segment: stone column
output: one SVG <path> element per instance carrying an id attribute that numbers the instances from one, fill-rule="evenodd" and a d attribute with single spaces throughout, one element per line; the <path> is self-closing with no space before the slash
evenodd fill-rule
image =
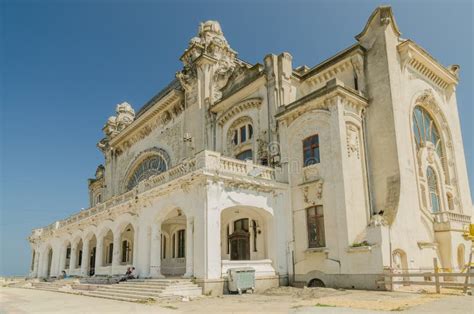
<path id="1" fill-rule="evenodd" d="M 71 245 L 70 265 L 69 268 L 69 275 L 71 275 L 74 270 L 75 270 L 77 261 L 77 243 L 73 245 Z"/>
<path id="2" fill-rule="evenodd" d="M 59 268 L 58 272 L 60 272 L 57 274 L 61 274 L 63 270 L 65 270 L 66 259 L 67 247 L 68 246 L 62 246 L 60 250 L 60 255 L 59 260 L 60 260 L 59 264 Z"/>
<path id="3" fill-rule="evenodd" d="M 165 278 L 161 273 L 161 221 L 152 225 L 151 233 L 150 250 L 150 276 L 153 278 Z"/>
<path id="4" fill-rule="evenodd" d="M 190 216 L 187 220 L 186 233 L 186 240 L 185 244 L 186 248 L 186 271 L 184 275 L 182 276 L 185 278 L 191 278 L 193 275 L 193 262 L 194 258 L 193 254 L 194 236 L 193 238 L 194 230 L 194 218 Z"/>
<path id="5" fill-rule="evenodd" d="M 134 235 L 133 242 L 132 247 L 133 245 L 132 252 L 132 265 L 135 267 L 137 267 L 138 255 L 138 247 L 139 239 L 138 241 L 139 228 L 137 225 L 135 230 L 134 228 Z"/>
<path id="6" fill-rule="evenodd" d="M 81 271 L 81 276 L 85 277 L 89 275 L 88 273 L 89 263 L 90 254 L 89 249 L 90 242 L 89 240 L 85 240 L 83 244 L 82 256 Z"/>
<path id="7" fill-rule="evenodd" d="M 99 236 L 99 238 L 97 238 L 97 243 L 96 250 L 95 263 L 94 268 L 95 266 L 95 273 L 97 274 L 98 269 L 103 265 L 103 242 L 104 238 L 103 236 Z"/>
<path id="8" fill-rule="evenodd" d="M 121 245 L 120 241 L 121 239 L 121 235 L 119 231 L 114 232 L 113 246 L 113 250 L 112 265 L 112 275 L 120 273 L 119 269 L 118 271 L 118 267 L 120 264 L 120 251 Z"/>
<path id="9" fill-rule="evenodd" d="M 38 259 L 37 273 L 37 277 L 40 278 L 44 277 L 43 271 L 44 265 L 44 258 L 43 253 L 40 253 Z"/>
<path id="10" fill-rule="evenodd" d="M 40 254 L 38 250 L 35 249 L 34 251 L 35 253 L 33 264 L 32 278 L 33 277 L 38 277 L 38 270 L 39 258 Z"/>

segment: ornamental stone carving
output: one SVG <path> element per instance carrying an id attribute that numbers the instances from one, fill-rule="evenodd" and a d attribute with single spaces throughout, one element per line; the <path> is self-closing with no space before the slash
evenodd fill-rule
<path id="1" fill-rule="evenodd" d="M 347 127 L 346 131 L 346 135 L 347 147 L 348 157 L 350 157 L 354 154 L 358 159 L 360 158 L 359 145 L 359 141 L 358 128 L 352 124 L 348 124 Z"/>
<path id="2" fill-rule="evenodd" d="M 184 66 L 183 70 L 177 73 L 176 76 L 185 90 L 189 93 L 197 93 L 195 86 L 199 75 L 198 68 L 203 72 L 203 75 L 208 75 L 211 87 L 210 100 L 211 104 L 218 100 L 222 97 L 221 89 L 227 84 L 229 78 L 238 64 L 236 57 L 237 53 L 231 48 L 225 38 L 220 25 L 217 21 L 206 21 L 199 26 L 198 36 L 191 39 L 187 48 L 181 58 Z M 194 99 L 194 95 L 190 95 L 190 98 Z"/>
<path id="3" fill-rule="evenodd" d="M 103 129 L 105 135 L 107 139 L 111 139 L 117 135 L 133 122 L 135 117 L 135 113 L 131 105 L 126 102 L 117 105 L 116 110 L 116 115 L 109 117 Z"/>
<path id="4" fill-rule="evenodd" d="M 303 198 L 304 202 L 308 204 L 314 205 L 319 204 L 322 202 L 323 192 L 323 185 L 324 183 L 322 179 L 321 179 L 317 181 L 318 182 L 308 184 L 302 188 Z"/>

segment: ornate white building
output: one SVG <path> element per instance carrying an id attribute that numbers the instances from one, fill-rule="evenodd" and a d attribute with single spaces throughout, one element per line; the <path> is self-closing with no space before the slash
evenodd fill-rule
<path id="1" fill-rule="evenodd" d="M 293 67 L 290 53 L 264 56 L 263 64 L 250 64 L 240 59 L 225 39 L 219 23 L 211 21 L 200 24 L 197 37 L 192 38 L 180 59 L 184 66 L 172 82 L 135 113 L 129 103 L 121 103 L 103 128 L 105 136 L 98 144 L 106 162 L 97 168 L 95 178 L 89 180 L 90 207 L 70 217 L 33 231 L 29 239 L 32 250 L 31 277 L 57 276 L 64 269 L 71 275 L 81 276 L 122 274 L 128 266 L 135 265 L 141 277 L 192 276 L 206 293 L 223 293 L 227 268 L 242 266 L 255 267 L 258 289 L 290 283 L 378 289 L 380 276 L 389 269 L 432 269 L 435 256 L 443 268 L 456 269 L 464 265 L 472 245 L 463 238 L 463 230 L 470 223 L 473 209 L 469 187 L 456 100 L 459 66 L 444 67 L 413 41 L 401 38 L 390 7 L 379 7 L 373 13 L 354 44 L 314 67 Z"/>

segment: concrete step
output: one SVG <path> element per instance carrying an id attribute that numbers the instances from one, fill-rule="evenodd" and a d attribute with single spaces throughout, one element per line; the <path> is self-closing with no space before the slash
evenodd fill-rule
<path id="1" fill-rule="evenodd" d="M 58 292 L 58 288 L 44 287 L 33 287 L 29 288 L 25 288 L 28 289 L 32 289 L 45 291 Z"/>
<path id="2" fill-rule="evenodd" d="M 103 289 L 105 290 L 99 289 L 101 290 L 91 291 L 92 293 L 97 292 L 104 292 L 110 294 L 123 295 L 131 297 L 149 297 L 154 298 L 158 297 L 162 294 L 161 290 L 160 292 L 139 291 L 135 291 L 116 289 Z"/>
<path id="3" fill-rule="evenodd" d="M 202 294 L 202 289 L 200 288 L 196 289 L 193 289 L 177 291 L 164 291 L 160 296 L 160 297 L 169 296 L 182 296 L 180 297 L 189 296 L 201 296 Z"/>
<path id="4" fill-rule="evenodd" d="M 110 292 L 99 290 L 95 290 L 97 291 L 91 291 L 83 294 L 87 295 L 102 296 L 117 297 L 130 299 L 141 300 L 152 298 L 154 298 L 154 296 L 142 295 L 133 295 L 133 296 L 125 292 Z"/>
<path id="5" fill-rule="evenodd" d="M 137 291 L 159 292 L 161 292 L 166 289 L 166 287 L 162 288 L 152 287 L 154 288 L 147 288 L 130 286 L 126 286 L 110 285 L 111 286 L 107 286 L 99 287 L 99 290 L 110 290 Z"/>
<path id="6" fill-rule="evenodd" d="M 94 297 L 106 299 L 122 301 L 131 302 L 136 302 L 144 299 L 138 299 L 126 297 L 122 297 L 111 295 L 94 294 L 90 293 L 85 293 L 84 295 L 92 297 Z"/>
<path id="7" fill-rule="evenodd" d="M 128 287 L 148 288 L 163 288 L 171 286 L 178 287 L 185 287 L 194 286 L 194 284 L 193 283 L 179 284 L 180 285 L 174 284 L 159 284 L 131 283 L 121 283 L 117 286 Z"/>

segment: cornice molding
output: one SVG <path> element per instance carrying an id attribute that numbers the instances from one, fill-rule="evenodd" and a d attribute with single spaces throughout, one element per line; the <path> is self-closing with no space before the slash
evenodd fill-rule
<path id="1" fill-rule="evenodd" d="M 258 97 L 254 97 L 256 98 L 250 98 L 242 101 L 236 104 L 228 109 L 220 115 L 218 116 L 217 121 L 220 126 L 222 126 L 228 121 L 241 112 L 254 108 L 259 108 L 262 103 L 262 98 Z"/>
<path id="2" fill-rule="evenodd" d="M 186 108 L 180 106 L 179 110 L 172 110 L 172 107 L 182 102 L 184 98 L 184 92 L 176 90 L 171 90 L 167 95 L 162 98 L 155 104 L 145 112 L 137 119 L 109 142 L 110 147 L 116 149 L 120 152 L 123 151 L 138 141 L 145 137 L 160 125 L 165 124 L 170 121 L 173 116 L 176 116 Z"/>
<path id="3" fill-rule="evenodd" d="M 401 69 L 403 73 L 409 67 L 439 87 L 447 92 L 448 97 L 453 93 L 458 82 L 458 77 L 453 73 L 438 62 L 422 48 L 412 41 L 411 40 L 407 40 L 397 46 L 400 58 Z"/>
<path id="4" fill-rule="evenodd" d="M 329 110 L 332 104 L 336 102 L 339 96 L 340 101 L 346 106 L 353 108 L 356 112 L 360 113 L 362 109 L 366 108 L 368 105 L 368 100 L 364 97 L 357 93 L 357 91 L 345 87 L 342 83 L 335 78 L 326 84 L 326 86 L 307 95 L 284 107 L 277 113 L 276 118 L 279 121 L 285 121 L 287 125 L 289 125 L 300 116 L 310 111 L 317 109 Z"/>

